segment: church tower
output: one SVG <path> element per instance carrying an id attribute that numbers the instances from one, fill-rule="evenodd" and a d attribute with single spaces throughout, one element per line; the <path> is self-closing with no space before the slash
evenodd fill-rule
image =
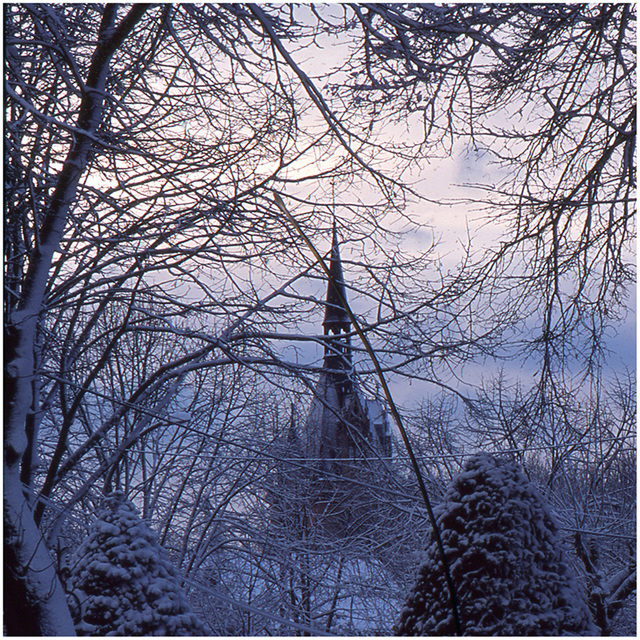
<path id="1" fill-rule="evenodd" d="M 342 473 L 342 461 L 380 456 L 391 456 L 391 440 L 387 417 L 379 401 L 367 401 L 361 395 L 354 374 L 351 343 L 352 327 L 346 308 L 347 296 L 343 273 L 336 228 L 334 224 L 323 326 L 324 360 L 316 391 L 307 422 L 311 456 L 318 459 L 320 468 L 337 473 Z"/>
<path id="2" fill-rule="evenodd" d="M 339 251 L 336 228 L 334 223 L 332 246 L 329 269 L 329 279 L 327 289 L 324 320 L 322 324 L 324 339 L 324 371 L 330 372 L 336 386 L 339 398 L 343 400 L 352 390 L 353 382 L 352 378 L 353 370 L 351 348 L 351 323 L 345 307 L 347 297 Z"/>

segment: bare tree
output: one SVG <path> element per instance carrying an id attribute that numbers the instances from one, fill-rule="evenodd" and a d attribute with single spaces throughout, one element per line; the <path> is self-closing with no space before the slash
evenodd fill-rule
<path id="1" fill-rule="evenodd" d="M 148 7 L 140 4 L 121 16 L 114 4 L 104 10 L 97 33 L 97 41 L 85 56 L 85 69 L 76 68 L 66 42 L 59 42 L 59 47 L 42 53 L 34 50 L 18 53 L 12 38 L 7 42 L 12 76 L 22 87 L 10 83 L 8 92 L 12 99 L 13 123 L 37 113 L 40 123 L 58 118 L 54 108 L 57 68 L 66 69 L 60 82 L 68 81 L 77 87 L 76 104 L 65 131 L 66 142 L 51 139 L 53 143 L 66 148 L 66 158 L 55 179 L 43 185 L 33 176 L 21 177 L 18 158 L 23 147 L 22 131 L 10 130 L 9 158 L 8 235 L 5 258 L 9 274 L 5 296 L 5 349 L 4 520 L 5 578 L 5 622 L 9 633 L 73 635 L 73 628 L 50 556 L 41 541 L 25 499 L 20 480 L 20 464 L 27 448 L 27 431 L 33 432 L 34 395 L 38 333 L 38 319 L 41 315 L 49 273 L 83 174 L 89 162 L 89 155 L 104 112 L 104 95 L 112 57 L 141 22 Z M 54 36 L 61 26 L 48 6 L 28 8 L 8 7 L 6 18 L 14 36 L 21 29 L 27 41 L 34 41 L 43 30 Z M 53 80 L 53 94 L 29 96 L 30 79 L 22 74 L 28 71 L 36 75 L 34 86 L 44 75 Z M 47 193 L 37 208 L 29 205 L 34 195 L 30 188 Z M 45 136 L 35 122 L 30 135 L 40 140 Z M 48 156 L 44 166 L 56 163 L 56 158 Z"/>
<path id="2" fill-rule="evenodd" d="M 475 290 L 490 309 L 512 310 L 502 318 L 520 323 L 524 317 L 534 318 L 520 338 L 520 358 L 534 352 L 540 360 L 539 387 L 541 402 L 546 401 L 572 360 L 592 374 L 601 360 L 604 332 L 611 321 L 625 316 L 628 291 L 634 280 L 633 258 L 635 173 L 635 8 L 624 4 L 574 5 L 461 5 L 442 6 L 367 4 L 353 7 L 361 31 L 357 32 L 359 46 L 350 62 L 354 81 L 343 89 L 346 98 L 371 110 L 398 112 L 425 131 L 419 153 L 427 156 L 449 152 L 464 144 L 470 153 L 494 163 L 495 182 L 471 185 L 488 193 L 484 201 L 488 216 L 509 227 L 498 247 L 490 249 L 470 273 L 468 298 Z"/>
<path id="3" fill-rule="evenodd" d="M 354 302 L 386 371 L 448 386 L 444 377 L 475 358 L 504 353 L 507 337 L 518 354 L 540 353 L 542 365 L 535 401 L 543 409 L 560 387 L 555 384 L 576 351 L 594 375 L 603 327 L 623 310 L 632 271 L 628 263 L 633 181 L 633 8 L 626 5 L 559 7 L 353 5 L 325 8 L 243 4 L 137 6 L 81 5 L 12 5 L 5 10 L 7 116 L 5 158 L 5 556 L 11 569 L 5 597 L 9 633 L 71 633 L 70 621 L 39 528 L 52 546 L 67 522 L 98 501 L 98 489 L 118 485 L 130 491 L 167 541 L 179 530 L 172 552 L 186 573 L 216 552 L 220 522 L 239 522 L 229 505 L 259 497 L 269 439 L 234 450 L 256 415 L 254 392 L 310 388 L 314 366 L 301 365 L 296 348 L 320 340 L 308 323 L 318 306 L 320 273 L 272 201 L 271 188 L 286 193 L 301 228 L 324 249 L 335 214 L 347 221 L 342 231 L 355 249 L 345 260 Z M 440 273 L 434 245 L 418 255 L 403 255 L 384 226 L 398 221 L 415 230 L 403 207 L 418 195 L 403 178 L 428 155 L 448 153 L 455 138 L 468 142 L 508 167 L 505 179 L 490 186 L 493 211 L 512 223 L 510 238 L 481 262 L 467 254 L 457 274 Z M 337 39 L 352 46 L 353 55 L 336 64 L 330 77 L 302 60 Z M 391 113 L 424 123 L 425 139 L 405 143 L 378 132 Z M 540 119 L 514 132 L 511 109 Z M 535 339 L 521 320 L 530 316 L 537 322 Z M 198 482 L 176 481 L 176 468 Z"/>

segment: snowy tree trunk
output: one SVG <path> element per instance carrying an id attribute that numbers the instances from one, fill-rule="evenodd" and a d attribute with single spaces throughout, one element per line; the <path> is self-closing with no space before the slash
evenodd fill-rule
<path id="1" fill-rule="evenodd" d="M 602 636 L 610 636 L 612 632 L 612 622 L 626 600 L 636 589 L 636 574 L 635 557 L 631 558 L 629 564 L 612 576 L 606 577 L 601 564 L 600 555 L 597 545 L 592 541 L 587 549 L 580 532 L 576 532 L 574 536 L 574 544 L 578 556 L 583 563 L 587 574 L 587 585 L 588 601 L 595 623 L 599 629 Z"/>
<path id="2" fill-rule="evenodd" d="M 8 635 L 33 636 L 74 636 L 75 632 L 63 590 L 57 577 L 53 560 L 40 536 L 18 479 L 8 476 L 7 467 L 5 462 L 4 495 L 4 621 Z"/>
<path id="3" fill-rule="evenodd" d="M 20 466 L 28 447 L 27 424 L 33 408 L 33 384 L 36 378 L 35 355 L 38 320 L 42 311 L 48 277 L 54 254 L 59 248 L 69 209 L 75 198 L 79 181 L 86 168 L 95 133 L 102 118 L 106 81 L 112 56 L 146 11 L 149 5 L 135 5 L 116 27 L 117 5 L 107 5 L 104 10 L 99 39 L 91 61 L 77 122 L 78 134 L 61 169 L 50 205 L 44 213 L 37 248 L 29 258 L 29 265 L 23 283 L 21 300 L 16 308 L 6 313 L 5 336 L 4 491 L 3 509 L 4 525 L 4 605 L 6 629 L 9 635 L 75 635 L 74 627 L 67 607 L 63 590 L 58 580 L 53 562 L 36 526 L 21 483 Z"/>

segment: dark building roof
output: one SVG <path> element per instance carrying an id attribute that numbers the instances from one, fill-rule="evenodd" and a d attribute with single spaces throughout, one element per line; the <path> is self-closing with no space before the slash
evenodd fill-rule
<path id="1" fill-rule="evenodd" d="M 374 450 L 380 455 L 391 456 L 389 427 L 383 405 L 361 397 L 354 375 L 350 340 L 351 324 L 346 308 L 346 290 L 340 257 L 336 228 L 334 224 L 325 313 L 323 324 L 325 349 L 324 365 L 307 421 L 308 436 L 316 443 L 312 448 L 313 457 L 321 458 L 323 468 L 332 468 L 339 473 L 336 460 L 343 458 L 366 457 Z"/>
<path id="2" fill-rule="evenodd" d="M 329 278 L 327 292 L 325 314 L 323 326 L 332 325 L 350 325 L 350 320 L 344 305 L 347 299 L 346 291 L 339 250 L 336 227 L 334 222 L 331 256 L 330 255 Z"/>

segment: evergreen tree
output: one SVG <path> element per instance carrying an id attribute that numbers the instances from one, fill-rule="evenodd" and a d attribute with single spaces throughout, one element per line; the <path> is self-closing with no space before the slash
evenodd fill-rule
<path id="1" fill-rule="evenodd" d="M 557 525 L 545 502 L 519 465 L 481 453 L 471 458 L 462 472 L 454 479 L 437 511 L 437 518 L 456 593 L 461 624 L 465 635 L 592 635 L 596 633 L 584 597 L 564 559 Z M 417 582 L 401 614 L 397 635 L 453 635 L 456 631 L 442 564 L 432 536 Z"/>
<path id="2" fill-rule="evenodd" d="M 126 500 L 121 492 L 114 492 L 105 498 L 103 506 L 87 537 L 75 554 L 70 579 L 70 603 L 78 635 L 124 635 L 145 636 L 150 635 L 173 636 L 204 635 L 203 625 L 191 611 L 187 599 L 166 551 L 158 543 L 156 535 L 140 517 L 132 503 Z"/>

